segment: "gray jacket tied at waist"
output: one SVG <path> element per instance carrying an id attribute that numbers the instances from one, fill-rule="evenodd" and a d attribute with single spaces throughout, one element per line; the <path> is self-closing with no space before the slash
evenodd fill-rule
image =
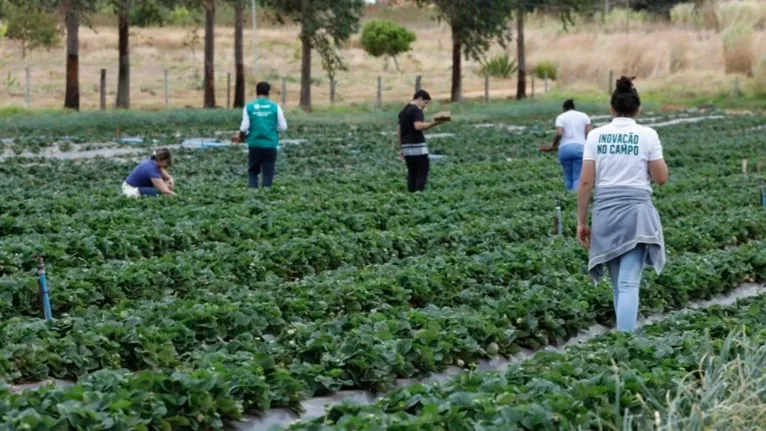
<path id="1" fill-rule="evenodd" d="M 631 250 L 643 242 L 647 247 L 646 264 L 653 266 L 658 275 L 661 272 L 666 261 L 664 239 L 660 217 L 652 202 L 650 190 L 628 187 L 609 187 L 595 189 L 591 227 L 590 254 L 588 269 L 595 282 L 603 275 L 603 264 Z"/>

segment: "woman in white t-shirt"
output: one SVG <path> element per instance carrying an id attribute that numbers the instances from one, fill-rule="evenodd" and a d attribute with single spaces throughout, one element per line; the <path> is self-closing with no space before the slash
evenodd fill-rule
<path id="1" fill-rule="evenodd" d="M 574 101 L 570 99 L 564 102 L 563 107 L 564 112 L 557 116 L 555 123 L 556 133 L 552 145 L 540 147 L 541 152 L 558 151 L 558 159 L 563 169 L 565 190 L 577 190 L 581 172 L 584 147 L 587 135 L 591 129 L 591 123 L 588 115 L 575 109 Z"/>
<path id="2" fill-rule="evenodd" d="M 659 215 L 652 202 L 651 181 L 663 186 L 668 180 L 668 169 L 663 158 L 662 147 L 657 133 L 649 127 L 638 125 L 635 120 L 640 111 L 640 98 L 630 78 L 623 76 L 616 83 L 616 88 L 611 97 L 612 122 L 589 133 L 585 146 L 578 195 L 578 220 L 577 235 L 580 242 L 590 250 L 589 271 L 595 282 L 601 277 L 604 264 L 608 267 L 613 288 L 617 327 L 618 331 L 633 332 L 636 324 L 639 304 L 639 287 L 644 266 L 649 264 L 660 274 L 665 262 L 664 239 Z M 595 186 L 594 203 L 591 228 L 587 223 L 590 194 Z"/>

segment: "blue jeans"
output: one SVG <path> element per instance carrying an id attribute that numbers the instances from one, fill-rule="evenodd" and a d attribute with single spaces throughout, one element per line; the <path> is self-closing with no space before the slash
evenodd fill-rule
<path id="1" fill-rule="evenodd" d="M 271 187 L 274 175 L 277 156 L 277 152 L 276 148 L 264 148 L 250 147 L 248 150 L 248 180 L 250 188 L 258 188 L 258 176 L 262 171 L 263 177 L 262 186 L 265 188 Z"/>
<path id="2" fill-rule="evenodd" d="M 627 332 L 633 332 L 635 328 L 638 314 L 639 300 L 639 288 L 647 252 L 646 244 L 638 244 L 635 248 L 608 262 L 607 265 L 613 287 L 614 305 L 616 316 L 616 326 L 618 331 Z"/>
<path id="3" fill-rule="evenodd" d="M 564 174 L 565 190 L 577 190 L 579 182 L 582 166 L 582 161 L 584 148 L 584 144 L 574 143 L 569 143 L 564 145 L 560 146 L 558 153 L 558 159 L 563 168 Z"/>

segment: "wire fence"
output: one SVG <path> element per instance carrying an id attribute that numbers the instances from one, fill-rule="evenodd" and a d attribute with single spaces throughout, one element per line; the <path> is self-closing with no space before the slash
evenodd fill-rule
<path id="1" fill-rule="evenodd" d="M 418 88 L 426 89 L 437 100 L 449 100 L 451 95 L 451 79 L 443 74 L 419 74 L 392 73 L 375 77 L 355 77 L 351 75 L 331 82 L 327 77 L 313 78 L 311 82 L 312 106 L 339 106 L 380 108 L 386 104 L 407 102 Z M 131 73 L 130 104 L 131 109 L 163 109 L 198 108 L 203 106 L 204 85 L 202 71 L 192 70 L 154 69 L 147 71 L 133 69 Z M 0 105 L 31 108 L 57 108 L 63 106 L 66 76 L 28 66 L 20 71 L 0 73 Z M 91 70 L 80 74 L 80 106 L 82 110 L 107 110 L 114 109 L 117 95 L 117 68 Z M 489 102 L 495 100 L 516 98 L 518 81 L 515 74 L 506 78 L 495 78 L 463 72 L 461 98 Z M 246 99 L 253 99 L 257 80 L 266 80 L 272 84 L 271 98 L 287 109 L 299 107 L 301 85 L 299 75 L 273 75 L 257 78 L 248 73 L 245 87 Z M 553 90 L 567 90 L 573 82 L 560 74 L 554 79 L 527 73 L 526 86 L 527 98 L 541 97 Z M 232 107 L 234 100 L 235 75 L 231 72 L 217 71 L 215 75 L 216 106 L 222 108 Z M 591 89 L 610 94 L 619 71 L 609 70 L 585 80 Z M 730 85 L 731 96 L 742 96 L 740 79 L 734 76 Z M 583 87 L 583 79 L 577 79 L 578 87 Z"/>
<path id="2" fill-rule="evenodd" d="M 381 107 L 385 104 L 407 101 L 417 89 L 423 88 L 429 91 L 434 99 L 449 99 L 451 94 L 451 80 L 442 76 L 423 74 L 397 74 L 379 75 L 372 79 L 363 79 L 350 76 L 332 81 L 325 77 L 312 79 L 312 105 L 366 106 Z M 204 93 L 204 81 L 201 71 L 184 71 L 166 69 L 150 71 L 131 70 L 130 108 L 146 108 L 163 109 L 193 107 L 201 107 Z M 65 76 L 28 66 L 20 71 L 10 71 L 0 77 L 0 105 L 33 108 L 52 108 L 62 106 L 65 92 Z M 97 109 L 106 110 L 114 108 L 117 95 L 117 71 L 105 69 L 80 74 L 80 97 L 81 109 Z M 516 98 L 517 76 L 501 79 L 477 76 L 464 72 L 461 91 L 463 98 L 488 101 L 501 98 Z M 246 99 L 254 96 L 255 83 L 260 80 L 270 81 L 272 88 L 272 98 L 287 108 L 297 107 L 300 99 L 300 77 L 289 75 L 278 76 L 273 74 L 258 79 L 248 74 L 246 78 Z M 235 75 L 231 72 L 217 71 L 215 75 L 216 107 L 231 107 L 234 100 Z M 529 97 L 541 96 L 556 87 L 558 81 L 527 75 L 527 93 Z"/>

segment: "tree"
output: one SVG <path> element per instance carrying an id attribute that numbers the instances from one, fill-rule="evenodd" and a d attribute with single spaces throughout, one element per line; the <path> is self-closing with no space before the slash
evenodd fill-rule
<path id="1" fill-rule="evenodd" d="M 129 47 L 129 41 L 130 13 L 132 2 L 131 0 L 114 0 L 117 6 L 118 26 L 118 84 L 116 104 L 117 108 L 129 109 L 130 101 L 130 70 Z"/>
<path id="2" fill-rule="evenodd" d="M 214 0 L 202 0 L 203 6 L 205 13 L 204 55 L 204 76 L 203 80 L 204 90 L 204 95 L 203 106 L 206 108 L 216 108 L 215 91 L 215 79 L 214 62 L 215 42 L 214 38 L 216 5 Z"/>
<path id="3" fill-rule="evenodd" d="M 245 82 L 244 59 L 244 36 L 243 34 L 244 20 L 245 0 L 232 0 L 234 8 L 234 22 L 235 26 L 234 35 L 235 82 L 235 90 L 234 94 L 233 107 L 238 108 L 244 107 L 245 103 Z"/>
<path id="4" fill-rule="evenodd" d="M 5 0 L 6 5 L 34 7 L 47 12 L 59 12 L 64 18 L 66 34 L 66 87 L 64 104 L 65 108 L 72 109 L 79 111 L 80 102 L 79 81 L 79 31 L 80 21 L 87 18 L 88 14 L 95 11 L 96 0 Z"/>
<path id="5" fill-rule="evenodd" d="M 169 5 L 171 0 L 111 0 L 111 6 L 118 18 L 118 81 L 117 96 L 115 106 L 119 108 L 130 109 L 130 66 L 129 47 L 130 25 L 132 21 L 140 26 L 148 26 L 154 24 L 162 25 L 164 21 L 162 10 L 164 5 L 163 1 Z"/>
<path id="6" fill-rule="evenodd" d="M 364 0 L 259 0 L 267 9 L 273 12 L 278 22 L 284 24 L 287 19 L 301 24 L 300 40 L 302 48 L 301 61 L 301 80 L 300 103 L 301 108 L 307 111 L 311 109 L 311 58 L 312 50 L 316 50 L 321 59 L 323 68 L 328 74 L 330 79 L 334 79 L 335 71 L 346 69 L 338 53 L 339 46 L 359 30 L 359 21 L 364 9 Z"/>
<path id="7" fill-rule="evenodd" d="M 481 60 L 488 49 L 491 41 L 495 40 L 503 46 L 511 40 L 511 33 L 507 24 L 514 7 L 514 0 L 417 0 L 418 5 L 433 4 L 437 7 L 438 13 L 437 20 L 445 21 L 450 25 L 452 36 L 452 71 L 451 100 L 456 103 L 462 99 L 462 56 L 476 60 Z"/>
<path id="8" fill-rule="evenodd" d="M 573 14 L 577 12 L 581 12 L 592 6 L 592 2 L 588 0 L 513 0 L 517 30 L 516 43 L 517 41 L 517 72 L 518 76 L 517 89 L 517 99 L 520 100 L 526 97 L 526 59 L 524 35 L 524 14 L 538 7 L 542 8 L 547 11 L 555 13 L 560 19 L 565 30 L 570 25 L 574 23 L 573 18 Z"/>
<path id="9" fill-rule="evenodd" d="M 215 48 L 215 26 L 216 0 L 179 0 L 180 6 L 184 6 L 193 9 L 202 9 L 204 13 L 205 28 L 204 35 L 204 60 L 203 85 L 204 89 L 203 104 L 204 108 L 216 108 L 215 89 L 215 64 L 214 60 Z"/>
<path id="10" fill-rule="evenodd" d="M 21 6 L 9 4 L 3 9 L 6 15 L 7 25 L 5 36 L 9 39 L 14 41 L 20 48 L 22 52 L 22 59 L 26 59 L 27 52 L 42 47 L 49 49 L 54 47 L 59 44 L 61 31 L 58 21 L 53 13 L 34 6 L 29 4 Z"/>
<path id="11" fill-rule="evenodd" d="M 397 56 L 411 49 L 411 45 L 416 39 L 416 35 L 404 27 L 390 21 L 378 20 L 372 20 L 365 24 L 362 31 L 361 40 L 363 48 L 366 52 L 374 57 L 378 57 L 385 56 L 386 61 L 383 68 L 387 68 L 389 58 L 393 59 L 397 70 L 400 71 Z"/>

